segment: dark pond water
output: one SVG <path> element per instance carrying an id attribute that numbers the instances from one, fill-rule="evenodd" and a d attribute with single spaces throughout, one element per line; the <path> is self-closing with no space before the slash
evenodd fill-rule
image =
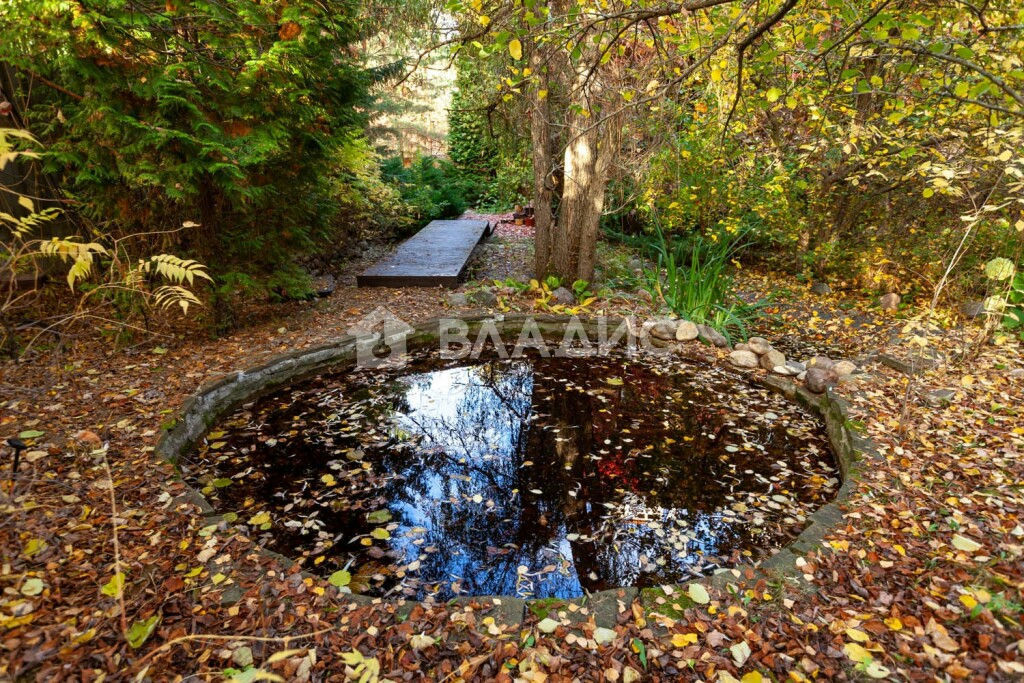
<path id="1" fill-rule="evenodd" d="M 455 362 L 428 355 L 414 359 L 398 375 L 371 371 L 324 376 L 256 400 L 228 418 L 185 466 L 187 478 L 204 489 L 216 508 L 253 530 L 270 547 L 360 594 L 446 599 L 462 594 L 572 597 L 611 587 L 673 584 L 771 551 L 802 530 L 807 515 L 834 495 L 838 482 L 832 455 L 817 418 L 783 399 L 721 370 L 663 357 L 540 358 Z"/>

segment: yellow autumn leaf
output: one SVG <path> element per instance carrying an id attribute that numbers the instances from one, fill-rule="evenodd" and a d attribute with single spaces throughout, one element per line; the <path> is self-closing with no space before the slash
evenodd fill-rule
<path id="1" fill-rule="evenodd" d="M 676 647 L 683 647 L 697 643 L 698 637 L 696 633 L 677 633 L 672 636 L 672 644 Z"/>
<path id="2" fill-rule="evenodd" d="M 885 625 L 890 629 L 896 631 L 901 630 L 903 627 L 902 621 L 897 617 L 889 617 L 884 620 Z"/>
<path id="3" fill-rule="evenodd" d="M 856 642 L 861 643 L 867 642 L 870 638 L 866 633 L 857 629 L 847 628 L 845 632 L 848 638 Z"/>
<path id="4" fill-rule="evenodd" d="M 973 540 L 959 534 L 955 534 L 952 540 L 952 544 L 956 549 L 968 552 L 975 552 L 982 547 L 980 544 Z"/>
<path id="5" fill-rule="evenodd" d="M 508 43 L 508 48 L 509 52 L 513 59 L 518 60 L 522 58 L 522 47 L 521 42 L 517 39 L 513 39 Z"/>

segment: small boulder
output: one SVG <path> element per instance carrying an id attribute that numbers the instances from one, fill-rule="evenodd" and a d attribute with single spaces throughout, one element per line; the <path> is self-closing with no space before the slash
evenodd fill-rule
<path id="1" fill-rule="evenodd" d="M 553 298 L 556 303 L 564 305 L 571 305 L 575 304 L 575 297 L 571 291 L 564 287 L 558 287 L 552 292 Z"/>
<path id="2" fill-rule="evenodd" d="M 824 393 L 828 388 L 836 385 L 838 381 L 837 375 L 830 369 L 826 369 L 819 367 L 812 367 L 806 371 L 805 383 L 806 387 L 811 391 L 815 393 Z"/>
<path id="3" fill-rule="evenodd" d="M 791 368 L 787 365 L 779 365 L 772 368 L 772 372 L 779 375 L 784 376 L 792 376 L 797 374 L 798 372 Z"/>
<path id="4" fill-rule="evenodd" d="M 805 381 L 806 379 L 807 372 L 808 371 L 804 370 L 797 375 L 796 378 L 799 381 Z"/>
<path id="5" fill-rule="evenodd" d="M 760 363 L 761 367 L 770 371 L 779 366 L 784 366 L 786 361 L 785 355 L 779 351 L 774 349 L 770 349 L 760 357 Z"/>
<path id="6" fill-rule="evenodd" d="M 818 368 L 827 370 L 832 368 L 834 362 L 827 356 L 818 355 L 811 358 L 807 361 L 806 366 L 807 369 L 814 368 Z"/>
<path id="7" fill-rule="evenodd" d="M 700 335 L 697 327 L 693 322 L 686 320 L 680 320 L 676 328 L 675 337 L 676 341 L 690 341 L 697 338 Z"/>
<path id="8" fill-rule="evenodd" d="M 986 313 L 985 302 L 984 300 L 974 300 L 965 302 L 959 306 L 961 314 L 965 317 L 971 319 L 982 317 Z"/>
<path id="9" fill-rule="evenodd" d="M 751 350 L 760 355 L 764 354 L 772 350 L 772 346 L 766 339 L 754 336 L 756 337 L 751 337 L 746 341 Z"/>
<path id="10" fill-rule="evenodd" d="M 739 342 L 734 347 L 735 350 L 752 351 L 748 344 L 744 342 Z"/>
<path id="11" fill-rule="evenodd" d="M 925 399 L 928 404 L 934 407 L 938 407 L 950 404 L 957 393 L 952 389 L 935 389 L 937 390 L 928 391 L 925 395 Z"/>
<path id="12" fill-rule="evenodd" d="M 663 320 L 655 323 L 650 330 L 650 334 L 657 339 L 672 341 L 676 339 L 677 322 L 673 320 Z"/>
<path id="13" fill-rule="evenodd" d="M 891 312 L 897 310 L 900 302 L 900 297 L 897 293 L 891 292 L 879 297 L 879 304 L 882 310 Z"/>
<path id="14" fill-rule="evenodd" d="M 699 338 L 708 343 L 720 348 L 727 348 L 729 345 L 728 339 L 712 327 L 705 325 L 698 325 Z"/>
<path id="15" fill-rule="evenodd" d="M 804 372 L 807 368 L 806 364 L 797 361 L 791 360 L 787 360 L 786 365 L 796 373 Z"/>
<path id="16" fill-rule="evenodd" d="M 469 305 L 469 297 L 464 293 L 460 292 L 456 292 L 449 295 L 448 300 L 449 305 L 453 307 L 463 307 Z"/>
<path id="17" fill-rule="evenodd" d="M 832 371 L 840 378 L 850 375 L 857 370 L 857 366 L 853 362 L 846 360 L 842 360 L 833 364 Z"/>
<path id="18" fill-rule="evenodd" d="M 811 292 L 817 295 L 822 296 L 828 295 L 832 293 L 831 287 L 825 282 L 821 281 L 815 281 L 811 286 Z"/>
<path id="19" fill-rule="evenodd" d="M 756 368 L 758 365 L 758 356 L 749 350 L 734 350 L 729 355 L 729 360 L 734 366 L 742 368 Z"/>
<path id="20" fill-rule="evenodd" d="M 497 303 L 497 297 L 494 292 L 487 288 L 483 288 L 470 295 L 469 299 L 474 303 L 486 306 L 492 306 Z"/>

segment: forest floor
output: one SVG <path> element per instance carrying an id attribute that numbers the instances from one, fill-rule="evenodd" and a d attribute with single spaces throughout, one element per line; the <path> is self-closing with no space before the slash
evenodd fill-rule
<path id="1" fill-rule="evenodd" d="M 453 312 L 445 289 L 338 289 L 327 299 L 265 311 L 246 327 L 216 341 L 192 334 L 115 351 L 101 340 L 82 340 L 72 349 L 0 365 L 0 434 L 21 436 L 30 443 L 12 489 L 5 475 L 0 487 L 2 566 L 0 573 L 0 680 L 82 680 L 233 676 L 253 681 L 262 670 L 289 680 L 343 680 L 355 671 L 393 680 L 714 680 L 953 679 L 1006 680 L 1024 677 L 1024 417 L 1024 356 L 1016 342 L 978 345 L 974 327 L 952 327 L 927 342 L 947 360 L 913 380 L 869 358 L 869 351 L 906 355 L 913 338 L 902 329 L 916 309 L 883 314 L 873 302 L 812 295 L 805 285 L 773 274 L 746 273 L 740 282 L 745 292 L 784 292 L 762 331 L 794 352 L 825 351 L 864 361 L 864 379 L 843 388 L 855 424 L 877 445 L 881 458 L 860 480 L 838 528 L 802 562 L 803 578 L 775 583 L 738 576 L 736 593 L 712 592 L 709 602 L 677 611 L 622 604 L 613 634 L 568 614 L 550 615 L 559 625 L 541 629 L 535 617 L 509 627 L 491 601 L 405 610 L 388 600 L 358 607 L 326 582 L 279 565 L 256 551 L 244 524 L 205 527 L 195 505 L 174 503 L 183 490 L 171 466 L 154 462 L 152 450 L 160 431 L 201 383 L 281 353 L 335 339 L 381 303 L 410 323 Z M 596 304 L 610 312 L 650 310 L 640 296 Z M 529 310 L 533 301 L 525 296 L 513 304 Z"/>

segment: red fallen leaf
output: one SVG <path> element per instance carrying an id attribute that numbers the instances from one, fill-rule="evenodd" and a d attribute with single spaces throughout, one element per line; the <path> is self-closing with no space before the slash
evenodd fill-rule
<path id="1" fill-rule="evenodd" d="M 172 576 L 165 580 L 163 584 L 164 589 L 168 591 L 176 591 L 181 590 L 184 586 L 184 580 L 178 576 Z"/>

